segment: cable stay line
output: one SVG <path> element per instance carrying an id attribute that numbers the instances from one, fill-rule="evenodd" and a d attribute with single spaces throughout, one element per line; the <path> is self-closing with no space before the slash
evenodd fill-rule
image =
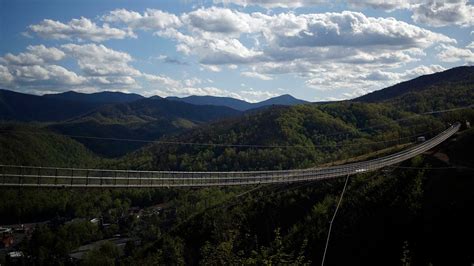
<path id="1" fill-rule="evenodd" d="M 460 127 L 460 123 L 456 123 L 434 137 L 426 141 L 389 155 L 363 161 L 333 166 L 301 169 L 281 170 L 255 171 L 201 172 L 124 170 L 41 167 L 30 166 L 0 165 L 0 186 L 49 187 L 114 188 L 192 187 L 229 186 L 255 185 L 304 182 L 328 179 L 373 171 L 389 166 L 395 165 L 401 162 L 412 158 L 429 150 L 438 145 L 456 133 Z"/>
<path id="2" fill-rule="evenodd" d="M 141 143 L 148 143 L 170 145 L 178 145 L 201 146 L 218 147 L 263 148 L 307 148 L 330 147 L 353 146 L 371 145 L 373 144 L 390 142 L 411 137 L 422 134 L 426 134 L 438 130 L 438 129 L 396 139 L 374 142 L 368 144 L 362 143 L 358 143 L 346 144 L 348 143 L 317 145 L 270 145 L 248 144 L 217 143 L 206 143 L 192 142 L 178 141 L 156 140 L 137 139 L 90 136 L 69 134 L 52 133 L 15 130 L 11 129 L 0 129 L 0 131 L 7 132 L 15 132 L 34 135 L 56 135 L 79 139 L 86 139 L 110 141 L 132 142 Z M 393 120 L 389 122 L 363 128 L 355 128 L 355 130 L 363 131 L 364 130 L 376 128 L 386 125 L 392 124 L 396 122 L 412 119 L 412 118 L 424 115 L 451 112 L 460 110 L 473 108 L 474 105 L 441 110 L 432 111 L 416 114 L 414 114 L 404 118 Z M 317 138 L 321 138 L 327 136 L 332 136 L 350 134 L 349 132 L 335 132 L 337 133 L 323 134 L 318 135 Z"/>
<path id="3" fill-rule="evenodd" d="M 159 144 L 178 145 L 200 146 L 219 147 L 251 148 L 317 148 L 334 147 L 357 146 L 367 146 L 377 144 L 394 142 L 396 141 L 413 138 L 413 137 L 438 131 L 441 128 L 437 128 L 432 130 L 426 131 L 411 135 L 402 137 L 379 141 L 371 141 L 368 143 L 340 143 L 320 145 L 270 145 L 248 144 L 238 144 L 216 143 L 183 142 L 177 141 L 149 140 L 140 139 L 118 138 L 101 137 L 77 135 L 61 134 L 42 132 L 22 131 L 6 129 L 0 129 L 0 131 L 14 132 L 35 135 L 54 135 L 64 136 L 72 138 L 102 140 L 112 141 L 135 142 Z"/>
<path id="4" fill-rule="evenodd" d="M 333 223 L 335 219 L 340 206 L 349 180 L 350 175 L 348 174 L 345 181 L 343 189 L 340 196 L 335 210 L 331 220 L 330 220 L 327 238 L 326 241 L 325 247 L 322 260 L 321 265 L 324 266 L 327 252 L 329 244 Z"/>

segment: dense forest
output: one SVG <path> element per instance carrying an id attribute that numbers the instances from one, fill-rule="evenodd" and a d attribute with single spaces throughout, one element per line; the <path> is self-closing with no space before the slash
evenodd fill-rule
<path id="1" fill-rule="evenodd" d="M 192 112 L 174 111 L 165 116 L 159 107 L 150 108 L 142 98 L 140 104 L 120 103 L 99 108 L 66 121 L 41 121 L 27 124 L 16 121 L 4 121 L 0 128 L 0 164 L 159 170 L 190 170 L 195 171 L 292 169 L 344 162 L 349 159 L 360 160 L 380 155 L 377 151 L 388 153 L 412 144 L 418 136 L 432 137 L 455 121 L 463 122 L 462 131 L 432 151 L 396 166 L 374 172 L 358 174 L 350 177 L 346 193 L 334 224 L 327 256 L 326 265 L 468 265 L 474 261 L 471 241 L 474 236 L 472 210 L 474 199 L 472 194 L 474 162 L 470 153 L 474 146 L 474 129 L 466 128 L 464 121 L 474 121 L 474 102 L 473 77 L 470 70 L 462 80 L 435 78 L 424 87 L 415 82 L 415 89 L 399 94 L 390 93 L 375 98 L 329 103 L 310 103 L 292 106 L 276 106 L 204 121 Z M 313 182 L 235 187 L 230 188 L 144 189 L 0 188 L 0 224 L 37 223 L 33 232 L 17 247 L 27 255 L 23 262 L 28 265 L 223 265 L 228 264 L 273 265 L 277 264 L 308 265 L 320 263 L 331 219 L 344 183 L 344 178 Z M 152 124 L 161 129 L 158 114 L 167 119 L 166 125 L 178 125 L 180 130 L 160 132 L 147 139 L 167 142 L 134 146 L 122 140 L 87 141 L 61 132 L 78 135 L 92 133 L 103 127 L 124 138 L 137 132 L 154 132 Z M 78 260 L 70 256 L 81 246 L 105 239 Z M 120 248 L 109 239 L 126 238 L 126 244 Z M 106 155 L 96 152 L 109 149 L 115 153 Z M 134 123 L 126 124 L 128 116 L 135 118 Z M 187 124 L 175 124 L 188 116 Z M 120 124 L 125 133 L 111 126 Z M 66 126 L 75 126 L 72 131 L 64 131 Z M 8 262 L 0 255 L 0 265 Z M 147 124 L 146 131 L 138 126 Z M 120 157 L 124 150 L 132 151 Z"/>

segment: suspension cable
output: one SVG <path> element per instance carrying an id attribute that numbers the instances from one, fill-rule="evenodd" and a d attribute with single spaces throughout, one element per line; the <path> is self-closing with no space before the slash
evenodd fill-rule
<path id="1" fill-rule="evenodd" d="M 329 228 L 327 237 L 324 251 L 322 260 L 321 265 L 324 266 L 326 255 L 329 243 L 333 223 L 335 219 L 339 208 L 343 198 L 349 179 L 350 175 L 347 175 L 343 189 L 340 196 L 339 200 L 332 218 L 329 225 Z"/>

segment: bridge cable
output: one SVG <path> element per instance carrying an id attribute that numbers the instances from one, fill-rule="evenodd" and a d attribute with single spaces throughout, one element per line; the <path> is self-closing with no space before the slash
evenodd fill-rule
<path id="1" fill-rule="evenodd" d="M 347 175 L 343 189 L 340 196 L 339 200 L 332 218 L 329 225 L 329 228 L 327 237 L 324 251 L 322 260 L 321 265 L 324 266 L 326 255 L 329 243 L 331 233 L 332 229 L 332 226 L 336 216 L 341 203 L 349 180 L 350 175 Z"/>
<path id="2" fill-rule="evenodd" d="M 57 135 L 75 138 L 116 141 L 136 142 L 145 143 L 167 144 L 172 145 L 190 145 L 203 146 L 226 147 L 232 147 L 277 148 L 295 148 L 316 147 L 349 146 L 350 144 L 342 145 L 315 145 L 311 146 L 297 145 L 265 145 L 243 144 L 210 143 L 199 143 L 191 142 L 171 141 L 150 140 L 140 139 L 115 138 L 91 136 L 73 135 L 67 134 L 55 133 L 24 131 L 18 131 L 10 129 L 0 129 L 0 131 L 6 132 L 10 131 L 29 134 L 40 135 Z M 359 131 L 363 130 L 380 127 L 386 125 L 396 122 L 408 120 L 412 118 L 424 115 L 435 114 L 450 112 L 466 109 L 470 109 L 474 107 L 474 105 L 472 105 L 454 108 L 432 111 L 410 115 L 408 117 L 392 120 L 389 122 L 367 127 L 363 128 L 354 128 Z M 337 132 L 339 133 L 325 134 L 318 135 L 318 139 L 324 136 L 331 136 L 349 134 L 348 132 Z M 362 145 L 360 144 L 352 144 L 353 145 Z"/>
<path id="3" fill-rule="evenodd" d="M 44 132 L 18 131 L 6 129 L 0 129 L 0 131 L 9 132 L 15 132 L 27 134 L 38 135 L 55 135 L 68 137 L 75 138 L 90 139 L 99 140 L 122 141 L 131 142 L 154 143 L 158 144 L 181 145 L 209 146 L 214 147 L 232 147 L 255 148 L 305 148 L 328 147 L 334 147 L 357 146 L 370 145 L 382 143 L 386 143 L 410 138 L 421 135 L 437 131 L 441 128 L 437 128 L 435 129 L 403 137 L 380 141 L 373 141 L 369 143 L 351 143 L 337 144 L 315 145 L 269 145 L 247 144 L 237 144 L 215 143 L 203 143 L 189 142 L 171 141 L 149 140 L 136 139 L 118 138 L 98 137 L 90 136 L 74 135 L 50 133 Z"/>

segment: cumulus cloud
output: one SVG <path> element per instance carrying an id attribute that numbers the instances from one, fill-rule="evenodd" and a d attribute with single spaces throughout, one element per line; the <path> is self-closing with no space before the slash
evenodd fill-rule
<path id="1" fill-rule="evenodd" d="M 273 78 L 267 75 L 261 74 L 256 72 L 252 72 L 244 71 L 246 72 L 241 72 L 241 75 L 245 77 L 247 77 L 259 79 L 264 80 L 272 80 Z"/>
<path id="2" fill-rule="evenodd" d="M 445 68 L 439 65 L 431 65 L 429 66 L 421 65 L 411 69 L 407 70 L 400 75 L 400 79 L 403 80 L 407 80 L 415 78 L 419 76 L 431 74 L 438 72 L 440 72 L 446 70 Z"/>
<path id="3" fill-rule="evenodd" d="M 460 62 L 458 61 L 464 62 L 470 64 L 474 63 L 474 52 L 473 52 L 469 49 L 464 49 L 449 45 L 441 45 L 436 49 L 440 51 L 439 52 L 437 56 L 439 59 L 445 62 Z"/>
<path id="4" fill-rule="evenodd" d="M 177 27 L 181 24 L 180 20 L 176 15 L 159 10 L 155 9 L 148 9 L 142 14 L 134 11 L 130 11 L 125 9 L 117 9 L 110 12 L 102 18 L 104 21 L 112 23 L 121 23 L 132 29 L 153 30 L 159 30 L 171 27 Z"/>
<path id="5" fill-rule="evenodd" d="M 26 85 L 28 86 L 34 84 L 45 86 L 77 85 L 84 82 L 85 78 L 54 63 L 63 59 L 67 55 L 61 50 L 54 47 L 46 47 L 43 45 L 31 45 L 26 48 L 26 51 L 16 55 L 9 53 L 0 58 L 0 63 L 5 65 L 0 65 L 0 83 L 5 84 L 13 84 Z"/>
<path id="6" fill-rule="evenodd" d="M 358 0 L 349 0 L 348 3 L 352 6 L 356 7 L 363 8 L 369 7 L 375 9 L 380 9 L 390 11 L 398 9 L 401 9 L 410 8 L 413 3 L 415 2 L 419 2 L 420 1 L 408 0 L 366 0 L 362 1 Z"/>
<path id="7" fill-rule="evenodd" d="M 14 81 L 20 85 L 54 86 L 71 85 L 77 85 L 81 84 L 85 81 L 84 77 L 80 76 L 73 72 L 68 70 L 61 66 L 57 65 L 27 65 L 23 66 L 12 66 L 7 69 L 11 74 L 10 79 L 10 83 Z"/>
<path id="8" fill-rule="evenodd" d="M 41 92 L 52 91 L 63 91 L 73 89 L 79 91 L 106 90 L 119 90 L 126 91 L 140 88 L 139 80 L 145 81 L 149 84 L 160 84 L 164 86 L 176 87 L 180 82 L 165 76 L 143 73 L 129 64 L 134 60 L 128 53 L 114 50 L 103 45 L 93 44 L 65 44 L 58 47 L 28 46 L 26 51 L 16 55 L 8 54 L 0 58 L 0 84 L 5 85 L 10 88 L 21 88 L 30 92 L 41 94 Z M 57 64 L 65 58 L 71 58 L 76 62 L 80 72 L 77 73 Z M 191 80 L 188 84 L 192 84 Z"/>
<path id="9" fill-rule="evenodd" d="M 395 10 L 404 9 L 412 12 L 412 19 L 416 22 L 435 27 L 439 27 L 451 25 L 456 25 L 469 26 L 474 24 L 474 7 L 469 0 L 362 0 L 335 1 L 325 0 L 278 0 L 274 1 L 262 0 L 214 0 L 214 3 L 224 3 L 224 5 L 234 4 L 242 6 L 260 6 L 266 8 L 292 8 L 316 6 L 346 3 L 351 7 L 360 8 L 370 8 L 388 11 L 390 12 Z"/>
<path id="10" fill-rule="evenodd" d="M 446 69 L 439 65 L 428 65 L 430 66 L 421 65 L 414 68 L 401 71 L 395 71 L 376 69 L 366 69 L 362 67 L 357 67 L 355 71 L 348 71 L 335 65 L 329 65 L 328 67 L 320 72 L 311 74 L 311 78 L 306 81 L 307 86 L 318 91 L 328 91 L 335 90 L 348 91 L 342 94 L 346 98 L 353 98 L 365 94 L 374 90 L 389 86 L 404 81 L 415 78 L 422 75 L 431 74 L 437 72 L 443 71 Z"/>
<path id="11" fill-rule="evenodd" d="M 449 25 L 474 26 L 474 6 L 470 4 L 468 0 L 450 0 L 446 1 L 434 0 L 430 0 L 412 6 L 413 15 L 412 17 L 415 22 L 421 23 L 436 27 L 440 27 Z"/>
<path id="12" fill-rule="evenodd" d="M 442 69 L 438 65 L 427 66 L 401 71 L 410 62 L 421 60 L 431 46 L 438 47 L 438 58 L 446 62 L 459 62 L 472 63 L 472 43 L 464 48 L 456 48 L 457 41 L 443 34 L 392 18 L 371 17 L 359 12 L 346 11 L 338 12 L 300 14 L 289 10 L 277 13 L 244 12 L 223 7 L 212 7 L 198 9 L 178 15 L 155 9 L 146 9 L 143 13 L 122 9 L 116 9 L 99 18 L 98 24 L 86 18 L 74 19 L 66 23 L 44 19 L 40 24 L 29 26 L 29 32 L 51 39 L 90 40 L 96 42 L 133 37 L 136 31 L 151 31 L 153 35 L 173 41 L 178 52 L 196 61 L 201 70 L 219 72 L 225 69 L 235 69 L 243 77 L 270 81 L 274 75 L 292 73 L 310 88 L 322 91 L 326 90 L 343 89 L 346 96 L 370 91 L 395 82 Z M 192 79 L 177 80 L 167 76 L 144 73 L 133 66 L 134 60 L 130 54 L 95 43 L 69 43 L 58 47 L 32 46 L 21 54 L 7 54 L 0 58 L 0 76 L 2 83 L 33 82 L 32 80 L 54 83 L 56 77 L 63 75 L 64 83 L 73 86 L 78 86 L 131 89 L 141 87 L 142 83 L 164 93 L 215 94 L 230 96 L 230 91 L 216 91 L 214 87 Z M 471 26 L 472 6 L 465 0 L 450 0 L 446 2 L 431 0 L 410 1 L 388 0 L 384 1 L 376 0 L 359 1 L 349 0 L 348 5 L 355 7 L 368 7 L 387 10 L 404 9 L 413 11 L 413 19 L 419 23 L 438 26 L 451 25 Z M 298 0 L 294 1 L 236 0 L 234 4 L 243 5 L 259 5 L 268 8 L 278 7 L 291 8 L 319 4 L 328 0 Z M 77 74 L 57 64 L 66 57 L 77 63 Z M 249 89 L 235 97 L 254 99 L 263 96 L 266 92 L 253 92 Z M 168 63 L 183 64 L 181 60 L 159 55 L 158 60 Z"/>
<path id="13" fill-rule="evenodd" d="M 192 54 L 198 55 L 200 58 L 200 63 L 208 65 L 237 64 L 247 63 L 255 60 L 255 59 L 263 54 L 263 52 L 250 49 L 245 46 L 236 38 L 222 37 L 195 35 L 187 35 L 175 29 L 168 29 L 163 31 L 158 32 L 157 35 L 162 37 L 174 39 L 178 43 L 176 47 L 177 50 L 187 55 Z"/>
<path id="14" fill-rule="evenodd" d="M 110 39 L 123 39 L 127 37 L 132 37 L 134 36 L 132 32 L 110 27 L 107 23 L 99 26 L 87 18 L 82 17 L 78 19 L 73 19 L 67 23 L 46 19 L 38 24 L 31 25 L 28 27 L 29 31 L 47 39 L 65 39 L 69 40 L 73 39 L 82 40 L 90 40 L 95 42 L 99 42 Z"/>
<path id="15" fill-rule="evenodd" d="M 6 66 L 0 65 L 0 84 L 7 85 L 5 84 L 10 84 L 14 79 L 13 75 L 11 74 L 9 70 Z"/>
<path id="16" fill-rule="evenodd" d="M 275 15 L 269 15 L 258 13 L 247 14 L 238 11 L 221 8 L 206 8 L 182 15 L 183 26 L 188 30 L 172 28 L 156 32 L 159 37 L 174 39 L 177 43 L 175 48 L 186 55 L 192 54 L 197 55 L 200 63 L 206 65 L 215 65 L 262 64 L 272 62 L 283 62 L 290 63 L 296 60 L 303 62 L 319 62 L 339 60 L 348 63 L 383 63 L 387 64 L 412 61 L 414 57 L 423 55 L 423 50 L 435 43 L 455 43 L 455 39 L 391 18 L 373 18 L 357 12 L 323 13 L 297 15 L 291 12 L 286 12 Z M 256 45 L 249 46 L 242 43 L 241 38 L 252 38 L 256 40 Z"/>
<path id="17" fill-rule="evenodd" d="M 30 45 L 25 49 L 28 51 L 16 55 L 10 54 L 12 53 L 7 53 L 4 57 L 0 58 L 0 61 L 7 64 L 20 65 L 29 65 L 42 64 L 53 61 L 59 61 L 65 57 L 65 53 L 57 48 L 52 47 L 48 48 L 43 45 Z"/>
<path id="18" fill-rule="evenodd" d="M 348 46 L 353 47 L 378 46 L 406 48 L 415 47 L 425 47 L 430 46 L 432 42 L 456 42 L 446 36 L 391 18 L 378 18 L 368 17 L 363 14 L 358 12 L 345 11 L 340 13 L 333 13 L 311 14 L 296 16 L 292 14 L 281 14 L 271 19 L 273 22 L 267 29 L 266 35 L 269 40 L 283 47 L 301 47 L 314 46 L 318 47 L 331 46 Z M 279 25 L 283 23 L 290 26 L 282 29 Z"/>
<path id="19" fill-rule="evenodd" d="M 258 28 L 261 21 L 248 14 L 225 8 L 209 7 L 211 8 L 201 8 L 186 14 L 183 14 L 181 18 L 184 24 L 195 30 L 200 30 L 212 33 L 226 33 L 224 34 L 241 33 L 245 32 L 249 33 Z"/>
<path id="20" fill-rule="evenodd" d="M 192 87 L 184 86 L 180 87 L 167 87 L 154 89 L 143 92 L 145 96 L 159 95 L 163 97 L 171 96 L 175 96 L 182 97 L 191 95 L 206 96 L 208 95 L 224 97 L 231 97 L 237 99 L 243 100 L 249 102 L 256 102 L 260 101 L 265 100 L 272 97 L 278 96 L 278 94 L 273 92 L 249 89 L 245 90 L 240 90 L 236 92 L 211 86 L 190 86 Z"/>
<path id="21" fill-rule="evenodd" d="M 60 46 L 68 55 L 75 58 L 82 71 L 88 75 L 93 76 L 111 76 L 115 75 L 130 76 L 139 76 L 140 72 L 128 64 L 133 58 L 127 53 L 118 51 L 108 48 L 103 45 L 91 44 L 80 45 L 76 44 L 68 44 Z"/>
<path id="22" fill-rule="evenodd" d="M 295 8 L 307 6 L 312 6 L 324 3 L 327 3 L 327 0 L 277 0 L 273 1 L 265 0 L 214 0 L 214 3 L 222 3 L 225 5 L 234 4 L 242 6 L 261 6 L 267 8 L 274 8 L 278 7 L 285 8 Z"/>

